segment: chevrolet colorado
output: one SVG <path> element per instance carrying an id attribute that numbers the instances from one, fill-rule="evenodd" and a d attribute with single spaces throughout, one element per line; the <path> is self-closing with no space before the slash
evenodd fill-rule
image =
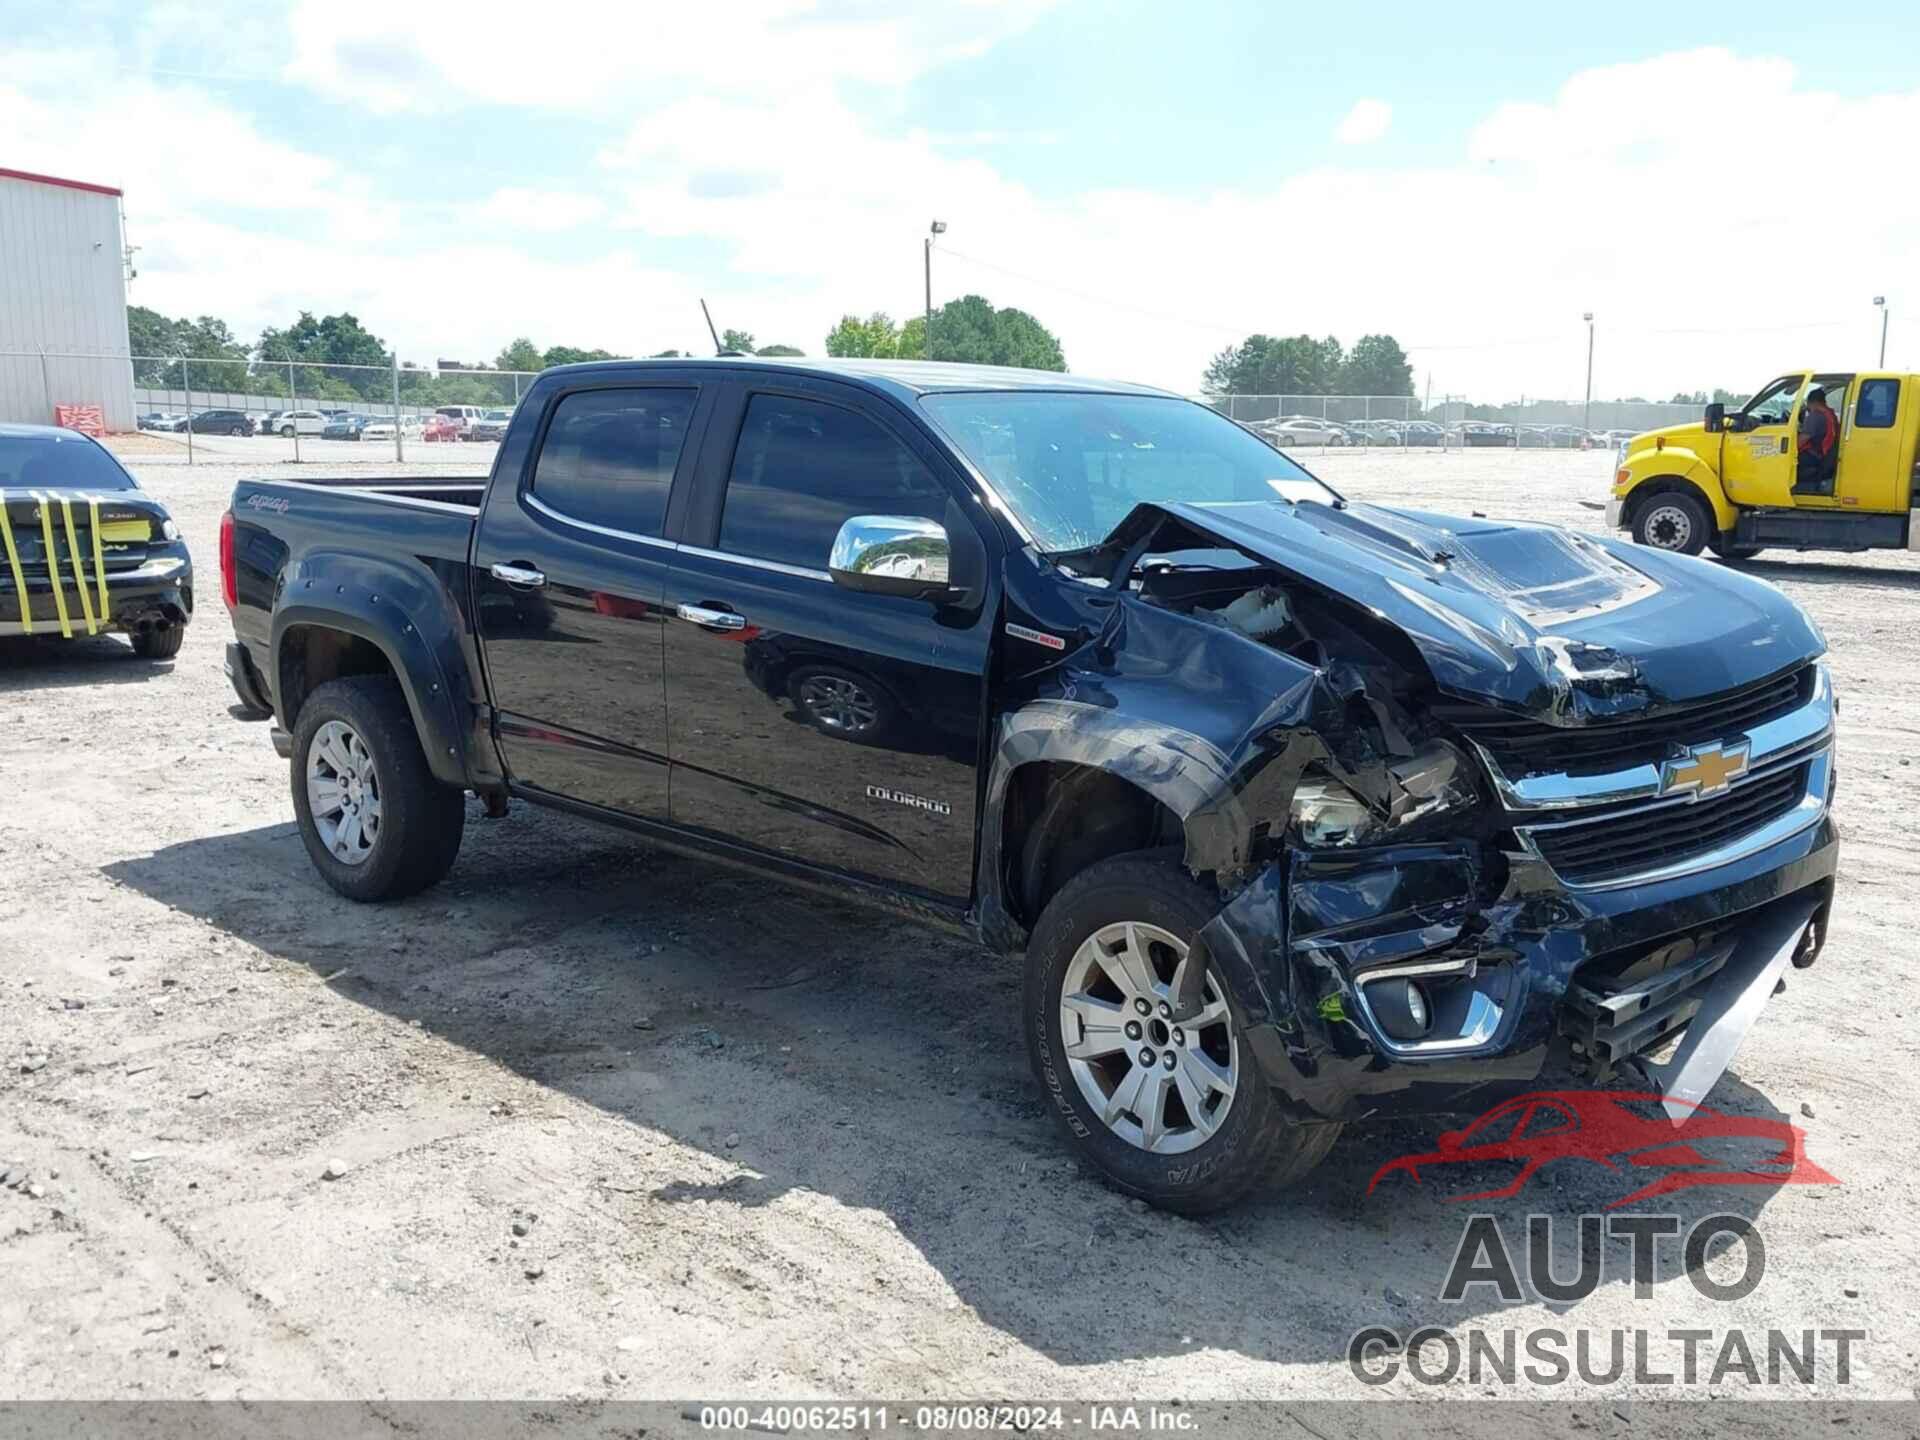
<path id="1" fill-rule="evenodd" d="M 1447 518 L 1354 503 L 1211 409 L 1158 391 L 1049 373 L 879 362 L 744 359 L 596 363 L 546 371 L 527 393 L 485 480 L 242 481 L 222 525 L 222 580 L 237 637 L 227 661 L 243 703 L 274 714 L 305 848 L 329 885 L 359 901 L 402 896 L 437 882 L 455 862 L 471 790 L 494 816 L 516 798 L 618 825 L 672 846 L 884 904 L 1025 956 L 1024 1029 L 1034 1071 L 1073 1148 L 1121 1189 L 1168 1208 L 1203 1211 L 1311 1169 L 1355 1116 L 1480 1105 L 1560 1064 L 1599 1081 L 1636 1066 L 1678 1114 L 1710 1088 L 1786 967 L 1818 955 L 1835 875 L 1833 692 L 1811 619 L 1765 582 L 1696 560 L 1545 526 Z"/>

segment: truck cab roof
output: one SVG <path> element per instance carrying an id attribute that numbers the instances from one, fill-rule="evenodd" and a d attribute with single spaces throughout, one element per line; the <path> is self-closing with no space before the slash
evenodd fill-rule
<path id="1" fill-rule="evenodd" d="M 560 367 L 546 373 L 643 373 L 649 370 L 779 370 L 854 384 L 900 401 L 931 393 L 961 391 L 1055 391 L 1177 396 L 1161 388 L 1059 372 L 1010 367 L 904 360 L 726 356 L 647 360 L 594 361 Z"/>

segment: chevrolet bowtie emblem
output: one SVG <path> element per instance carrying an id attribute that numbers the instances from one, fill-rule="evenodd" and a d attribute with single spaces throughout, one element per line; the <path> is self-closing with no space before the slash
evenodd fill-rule
<path id="1" fill-rule="evenodd" d="M 1695 747 L 1683 757 L 1667 761 L 1663 769 L 1660 794 L 1664 796 L 1691 794 L 1697 797 L 1717 794 L 1729 788 L 1732 781 L 1746 774 L 1749 767 L 1750 743 L 1744 741 L 1728 747 L 1717 743 Z"/>

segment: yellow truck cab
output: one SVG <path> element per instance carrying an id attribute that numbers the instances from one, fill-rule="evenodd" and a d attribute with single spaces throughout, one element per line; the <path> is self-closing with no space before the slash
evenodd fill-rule
<path id="1" fill-rule="evenodd" d="M 1804 371 L 1785 375 L 1765 386 L 1732 415 L 1720 404 L 1708 405 L 1703 420 L 1637 435 L 1621 449 L 1607 513 L 1609 527 L 1628 529 L 1639 544 L 1692 555 L 1708 546 L 1725 558 L 1746 558 L 1768 547 L 1856 551 L 1875 548 L 1920 549 L 1920 516 L 1916 516 L 1916 441 L 1920 436 L 1920 375 Z M 1838 440 L 1827 458 L 1800 454 L 1809 397 L 1821 389 L 1838 422 Z"/>

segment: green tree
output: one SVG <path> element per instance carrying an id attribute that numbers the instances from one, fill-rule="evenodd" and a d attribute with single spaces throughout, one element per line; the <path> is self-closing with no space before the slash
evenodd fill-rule
<path id="1" fill-rule="evenodd" d="M 1032 315 L 1012 307 L 997 309 L 981 295 L 968 295 L 942 306 L 933 317 L 931 358 L 951 362 L 998 365 L 1057 371 L 1066 370 L 1066 361 L 1058 339 Z"/>
<path id="2" fill-rule="evenodd" d="M 1203 388 L 1208 394 L 1319 395 L 1334 393 L 1342 372 L 1344 356 L 1338 340 L 1330 336 L 1320 341 L 1304 334 L 1285 338 L 1255 333 L 1240 344 L 1220 351 L 1209 364 L 1203 376 Z"/>
<path id="3" fill-rule="evenodd" d="M 346 312 L 317 319 L 309 312 L 303 310 L 294 324 L 283 329 L 270 328 L 262 332 L 256 351 L 262 362 L 296 362 L 297 393 L 318 398 L 371 399 L 390 394 L 389 353 L 383 341 L 365 329 L 355 315 Z M 362 368 L 321 370 L 320 366 Z"/>
<path id="4" fill-rule="evenodd" d="M 838 358 L 897 358 L 900 354 L 900 332 L 887 313 L 875 311 L 864 319 L 852 314 L 846 314 L 825 338 L 825 349 L 828 356 Z"/>
<path id="5" fill-rule="evenodd" d="M 128 307 L 130 354 L 155 358 L 134 361 L 134 375 L 137 384 L 179 388 L 189 380 L 194 391 L 246 392 L 251 388 L 247 346 L 238 342 L 225 322 L 213 316 L 173 319 L 145 307 Z M 181 364 L 166 357 L 183 356 L 190 362 L 184 369 Z"/>
<path id="6" fill-rule="evenodd" d="M 497 355 L 495 362 L 496 368 L 507 371 L 537 372 L 545 367 L 543 354 L 529 337 L 517 337 Z"/>
<path id="7" fill-rule="evenodd" d="M 543 355 L 543 368 L 572 364 L 623 358 L 603 349 L 584 349 L 568 346 L 552 346 Z"/>
<path id="8" fill-rule="evenodd" d="M 896 344 L 897 357 L 903 359 L 928 359 L 926 321 L 924 315 L 918 313 L 905 321 L 900 327 Z"/>
<path id="9" fill-rule="evenodd" d="M 736 329 L 727 329 L 722 332 L 720 347 L 722 351 L 750 355 L 755 354 L 755 342 L 752 333 Z"/>
<path id="10" fill-rule="evenodd" d="M 1391 335 L 1372 334 L 1361 337 L 1347 354 L 1340 370 L 1339 387 L 1344 394 L 1410 397 L 1415 393 L 1412 368 L 1403 349 Z"/>
<path id="11" fill-rule="evenodd" d="M 775 357 L 801 357 L 805 355 L 804 351 L 794 346 L 782 344 L 773 344 L 759 347 L 755 353 L 760 356 Z"/>
<path id="12" fill-rule="evenodd" d="M 670 349 L 660 352 L 656 352 L 648 358 L 683 358 L 683 352 L 677 349 Z"/>

